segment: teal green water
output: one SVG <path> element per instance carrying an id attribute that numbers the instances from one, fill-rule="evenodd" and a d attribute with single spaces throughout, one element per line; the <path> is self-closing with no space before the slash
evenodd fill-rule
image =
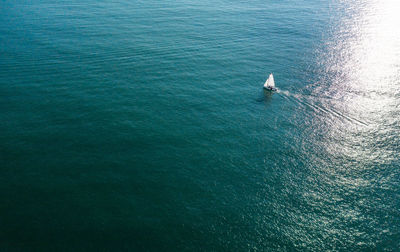
<path id="1" fill-rule="evenodd" d="M 195 1 L 191 0 L 167 1 L 25 1 L 1 2 L 0 20 L 0 251 L 136 251 L 194 251 L 395 250 L 400 247 L 400 33 L 400 7 L 394 0 L 330 1 L 276 1 Z M 272 94 L 262 91 L 262 85 L 270 72 L 274 73 L 278 91 Z"/>

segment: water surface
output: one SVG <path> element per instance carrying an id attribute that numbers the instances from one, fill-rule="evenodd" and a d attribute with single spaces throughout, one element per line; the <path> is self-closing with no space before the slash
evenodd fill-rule
<path id="1" fill-rule="evenodd" d="M 172 250 L 248 251 L 253 250 L 394 250 L 400 246 L 400 122 L 400 29 L 399 5 L 395 0 L 321 1 L 191 1 L 74 1 L 21 1 L 3 2 L 0 11 L 0 82 L 0 246 L 1 250 Z M 262 86 L 271 71 L 280 90 L 273 94 L 263 92 Z"/>

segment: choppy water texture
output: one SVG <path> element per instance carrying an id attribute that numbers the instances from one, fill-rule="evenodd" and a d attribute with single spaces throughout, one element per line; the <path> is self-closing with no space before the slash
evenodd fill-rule
<path id="1" fill-rule="evenodd" d="M 394 250 L 400 248 L 400 14 L 400 4 L 394 0 L 272 1 L 152 1 L 16 1 L 1 2 L 0 18 L 0 250 L 114 250 L 168 250 L 251 251 L 304 249 L 311 250 Z M 279 91 L 271 95 L 262 91 L 262 86 L 270 71 L 274 74 Z"/>

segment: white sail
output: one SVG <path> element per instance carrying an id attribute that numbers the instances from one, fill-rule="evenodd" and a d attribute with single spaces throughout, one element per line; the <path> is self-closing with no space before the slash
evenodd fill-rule
<path id="1" fill-rule="evenodd" d="M 264 87 L 275 87 L 274 76 L 273 78 L 272 72 L 269 76 L 269 77 L 266 82 L 265 81 Z"/>

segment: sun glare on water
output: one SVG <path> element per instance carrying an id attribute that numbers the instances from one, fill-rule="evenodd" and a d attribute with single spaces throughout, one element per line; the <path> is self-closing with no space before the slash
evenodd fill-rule
<path id="1" fill-rule="evenodd" d="M 398 78 L 400 62 L 399 58 L 400 54 L 400 2 L 392 0 L 390 1 L 377 1 L 367 9 L 363 26 L 359 27 L 360 39 L 358 42 L 356 39 L 352 45 L 355 49 L 355 54 L 353 58 L 353 62 L 349 62 L 353 65 L 352 73 L 355 78 L 359 80 L 359 84 L 364 86 L 367 91 L 377 91 L 384 90 L 390 92 L 390 89 L 396 88 L 396 80 L 398 83 Z"/>
<path id="2" fill-rule="evenodd" d="M 338 5 L 333 7 L 335 12 L 340 7 L 343 14 L 339 20 L 333 20 L 331 35 L 326 41 L 326 50 L 320 54 L 320 61 L 323 73 L 323 79 L 314 91 L 317 96 L 329 98 L 323 106 L 334 113 L 330 120 L 321 120 L 325 126 L 318 124 L 314 125 L 318 132 L 322 130 L 330 135 L 325 145 L 330 154 L 340 153 L 345 156 L 349 156 L 361 162 L 390 162 L 396 157 L 396 149 L 390 147 L 400 132 L 398 120 L 400 116 L 398 112 L 400 92 L 400 2 L 395 0 L 362 0 L 358 1 L 341 1 Z"/>
<path id="3" fill-rule="evenodd" d="M 356 118 L 368 121 L 376 119 L 380 115 L 384 116 L 390 110 L 389 106 L 396 106 L 397 102 L 395 98 L 400 92 L 400 2 L 393 0 L 360 1 L 351 8 L 346 10 L 349 14 L 336 26 L 334 33 L 335 40 L 330 42 L 328 55 L 325 60 L 327 72 L 334 73 L 335 77 L 328 93 L 333 97 L 342 101 L 346 108 L 341 108 L 357 113 Z"/>

